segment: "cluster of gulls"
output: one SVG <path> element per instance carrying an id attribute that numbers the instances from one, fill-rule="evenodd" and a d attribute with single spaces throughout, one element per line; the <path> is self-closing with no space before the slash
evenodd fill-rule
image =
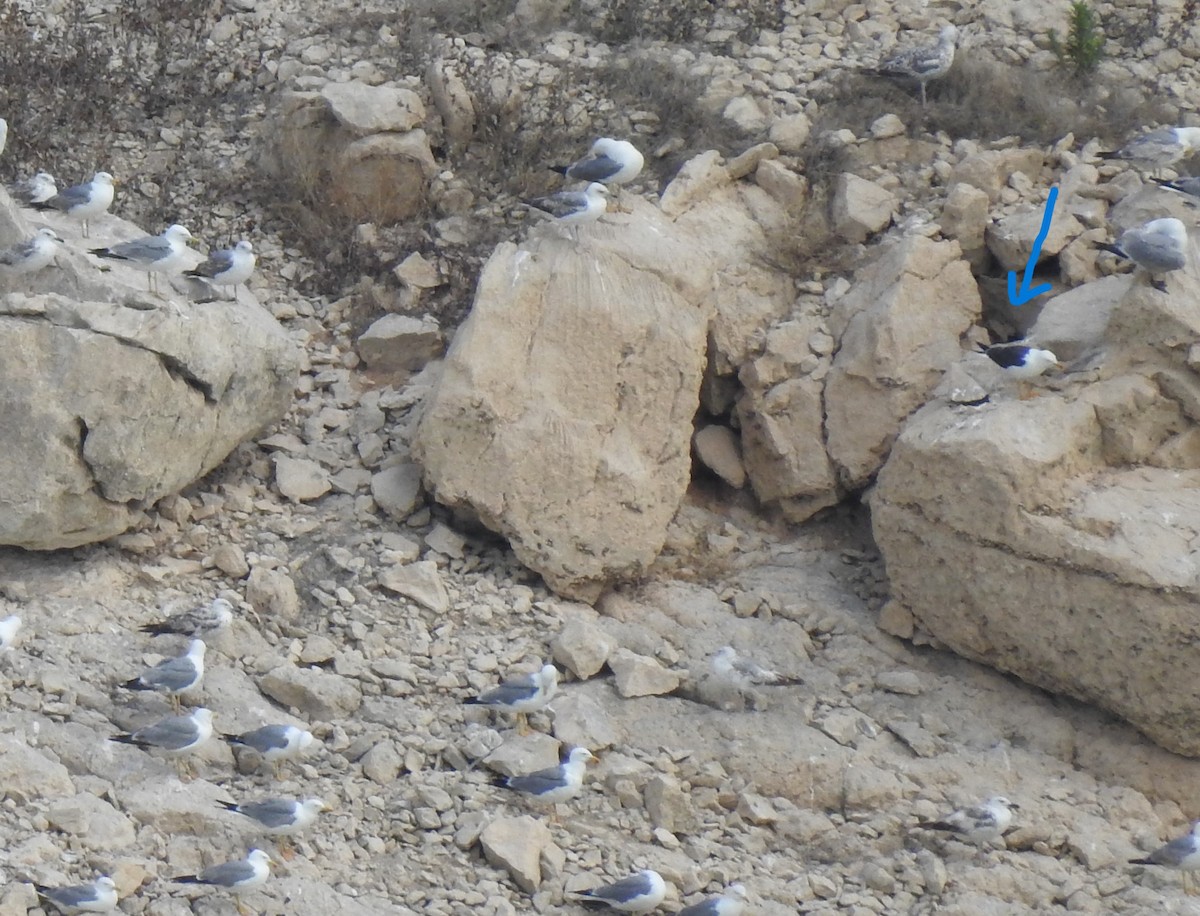
<path id="1" fill-rule="evenodd" d="M 187 652 L 164 660 L 119 685 L 119 689 L 156 692 L 165 695 L 176 712 L 133 731 L 110 736 L 110 740 L 175 759 L 185 777 L 191 774 L 186 757 L 202 748 L 214 734 L 213 712 L 203 707 L 181 714 L 181 696 L 201 686 L 205 671 L 206 644 L 201 637 L 214 635 L 228 628 L 234 619 L 233 605 L 220 596 L 209 603 L 140 627 L 140 631 L 151 636 L 189 637 Z M 310 827 L 328 806 L 319 798 L 268 797 L 254 800 L 217 802 L 219 807 L 248 820 L 256 833 L 275 838 L 280 858 L 289 859 L 293 854 L 288 838 Z M 234 894 L 240 912 L 248 912 L 239 895 L 267 883 L 273 858 L 257 847 L 241 858 L 217 864 L 197 874 L 175 876 L 171 882 L 217 887 Z M 270 763 L 278 778 L 282 763 L 303 753 L 316 740 L 310 731 L 288 724 L 268 724 L 242 734 L 220 736 L 232 744 L 253 749 L 262 761 Z M 110 876 L 102 875 L 87 884 L 56 887 L 34 884 L 38 897 L 67 914 L 113 911 L 119 902 L 116 887 Z M 0 651 L 11 649 L 21 629 L 22 619 L 14 614 L 0 621 Z"/>
<path id="2" fill-rule="evenodd" d="M 218 288 L 224 288 L 236 302 L 239 287 L 252 276 L 257 261 L 251 242 L 243 239 L 230 249 L 213 250 L 204 261 L 191 270 L 182 271 L 193 236 L 184 225 L 172 224 L 158 236 L 148 236 L 103 247 L 90 248 L 89 252 L 97 258 L 124 263 L 146 271 L 149 292 L 160 295 L 157 277 L 181 274 L 191 282 L 201 284 L 201 294 L 193 298 L 214 298 Z M 114 200 L 116 181 L 110 173 L 99 170 L 89 181 L 60 190 L 54 177 L 44 170 L 10 185 L 8 189 L 12 199 L 26 208 L 41 212 L 56 211 L 80 222 L 82 239 L 90 238 L 90 223 L 108 211 Z M 0 251 L 0 274 L 12 277 L 32 274 L 54 264 L 64 240 L 51 228 L 44 226 L 27 239 Z M 0 153 L 7 138 L 7 124 L 0 118 Z"/>

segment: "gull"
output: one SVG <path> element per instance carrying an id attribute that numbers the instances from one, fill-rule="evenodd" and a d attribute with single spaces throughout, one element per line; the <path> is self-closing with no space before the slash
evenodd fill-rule
<path id="1" fill-rule="evenodd" d="M 1003 796 L 993 796 L 978 806 L 970 806 L 959 809 L 939 820 L 919 823 L 917 826 L 925 829 L 951 832 L 966 841 L 978 845 L 982 845 L 1002 838 L 1004 831 L 1012 824 L 1012 810 L 1018 810 L 1019 806 Z"/>
<path id="2" fill-rule="evenodd" d="M 1030 386 L 1020 386 L 1040 376 L 1050 368 L 1062 368 L 1062 364 L 1051 350 L 1034 347 L 1020 342 L 1010 342 L 986 346 L 977 343 L 977 351 L 986 356 L 995 364 L 1001 368 L 1008 377 L 1018 382 L 1021 399 L 1029 399 L 1035 395 Z"/>
<path id="3" fill-rule="evenodd" d="M 175 224 L 168 227 L 160 236 L 149 236 L 103 248 L 90 249 L 92 254 L 102 258 L 126 261 L 137 264 L 147 271 L 149 292 L 157 293 L 157 285 L 153 275 L 177 270 L 184 262 L 188 241 L 193 237 L 183 225 Z"/>
<path id="4" fill-rule="evenodd" d="M 630 141 L 607 138 L 599 138 L 593 144 L 588 155 L 567 166 L 551 166 L 552 170 L 569 179 L 590 182 L 598 182 L 618 188 L 619 200 L 619 186 L 630 182 L 641 173 L 644 163 L 644 157 Z"/>
<path id="5" fill-rule="evenodd" d="M 181 757 L 195 750 L 212 736 L 213 730 L 213 713 L 205 708 L 198 708 L 187 716 L 169 716 L 143 728 L 127 734 L 123 733 L 110 737 L 112 741 L 133 745 L 146 750 L 156 749 L 171 757 Z M 186 761 L 180 760 L 181 768 L 186 766 Z"/>
<path id="6" fill-rule="evenodd" d="M 180 876 L 173 879 L 176 883 L 199 884 L 223 888 L 234 893 L 239 913 L 246 914 L 254 912 L 242 903 L 240 895 L 246 891 L 257 888 L 265 884 L 270 875 L 270 865 L 272 860 L 268 854 L 258 849 L 252 849 L 245 859 L 236 860 L 209 867 L 198 874 Z"/>
<path id="7" fill-rule="evenodd" d="M 28 240 L 0 251 L 0 272 L 12 276 L 28 274 L 40 270 L 54 262 L 58 253 L 58 244 L 64 241 L 51 228 L 42 228 Z"/>
<path id="8" fill-rule="evenodd" d="M 578 242 L 578 224 L 596 221 L 606 212 L 608 189 L 601 182 L 590 182 L 584 191 L 563 191 L 548 196 L 522 201 L 525 205 L 550 215 L 560 224 L 575 227 L 575 241 Z"/>
<path id="9" fill-rule="evenodd" d="M 904 51 L 888 57 L 872 68 L 866 68 L 869 73 L 880 76 L 918 82 L 920 88 L 921 106 L 925 108 L 927 103 L 926 90 L 927 83 L 945 76 L 953 63 L 958 32 L 954 25 L 946 25 L 940 31 L 937 44 Z"/>
<path id="10" fill-rule="evenodd" d="M 675 916 L 741 916 L 746 905 L 747 892 L 745 887 L 739 883 L 735 883 L 728 886 L 724 893 L 718 896 L 709 897 L 697 903 L 684 907 Z"/>
<path id="11" fill-rule="evenodd" d="M 1155 275 L 1181 269 L 1186 265 L 1188 238 L 1186 228 L 1180 220 L 1172 217 L 1153 219 L 1141 226 L 1125 230 L 1115 244 L 1098 243 L 1097 247 L 1129 260 L 1149 273 L 1152 286 L 1161 292 L 1166 292 L 1166 282 Z"/>
<path id="12" fill-rule="evenodd" d="M 1171 180 L 1167 180 L 1158 178 L 1152 179 L 1161 187 L 1178 192 L 1193 198 L 1200 198 L 1200 177 L 1184 177 Z"/>
<path id="13" fill-rule="evenodd" d="M 195 639 L 190 642 L 188 650 L 184 655 L 167 659 L 148 669 L 139 676 L 121 684 L 123 688 L 131 690 L 158 690 L 166 693 L 170 699 L 174 709 L 178 712 L 180 703 L 179 695 L 200 685 L 204 675 L 204 659 L 207 645 L 201 640 Z"/>
<path id="14" fill-rule="evenodd" d="M 1191 872 L 1200 869 L 1200 821 L 1196 821 L 1188 834 L 1174 839 L 1144 857 L 1129 860 L 1129 864 L 1156 865 L 1181 871 L 1183 887 L 1186 894 L 1195 895 L 1196 889 L 1191 880 Z"/>
<path id="15" fill-rule="evenodd" d="M 208 605 L 188 610 L 168 617 L 161 621 L 144 625 L 138 628 L 140 632 L 156 635 L 181 635 L 198 636 L 212 634 L 226 629 L 233 620 L 233 606 L 227 599 L 217 597 Z"/>
<path id="16" fill-rule="evenodd" d="M 579 892 L 578 896 L 586 898 L 578 901 L 585 906 L 606 907 L 623 912 L 646 912 L 655 908 L 666 898 L 666 885 L 664 879 L 655 871 L 647 869 L 611 884 L 590 890 Z"/>
<path id="17" fill-rule="evenodd" d="M 8 185 L 8 190 L 13 199 L 19 203 L 27 206 L 47 201 L 58 193 L 57 185 L 53 176 L 45 171 L 39 171 L 35 175 Z"/>
<path id="18" fill-rule="evenodd" d="M 595 756 L 584 747 L 564 747 L 559 765 L 523 775 L 511 776 L 495 776 L 492 784 L 519 792 L 540 804 L 552 806 L 574 799 L 581 790 L 587 762 L 595 762 Z"/>
<path id="19" fill-rule="evenodd" d="M 34 884 L 37 895 L 55 906 L 63 913 L 69 915 L 90 912 L 109 912 L 117 908 L 118 898 L 115 883 L 110 877 L 101 876 L 92 883 L 55 888 Z"/>
<path id="20" fill-rule="evenodd" d="M 556 693 L 559 673 L 553 665 L 545 664 L 539 671 L 511 678 L 477 696 L 463 701 L 469 705 L 479 705 L 516 714 L 521 734 L 528 734 L 527 713 L 542 709 L 548 705 Z"/>
<path id="21" fill-rule="evenodd" d="M 1200 148 L 1200 128 L 1190 127 L 1178 127 L 1152 130 L 1135 137 L 1118 150 L 1096 153 L 1100 159 L 1125 161 L 1135 166 L 1154 171 L 1173 166 Z"/>
<path id="22" fill-rule="evenodd" d="M 265 760 L 271 763 L 275 774 L 278 779 L 282 761 L 298 755 L 309 747 L 315 739 L 311 732 L 291 725 L 268 725 L 234 736 L 227 736 L 228 743 L 252 748 Z"/>
<path id="23" fill-rule="evenodd" d="M 299 801 L 293 799 L 277 798 L 243 804 L 219 801 L 218 805 L 225 810 L 240 814 L 255 822 L 265 835 L 286 837 L 305 829 L 314 823 L 320 813 L 329 810 L 329 806 L 320 798 L 314 797 Z M 285 859 L 291 858 L 290 844 L 287 849 L 279 849 Z"/>
<path id="24" fill-rule="evenodd" d="M 227 249 L 211 252 L 206 260 L 192 270 L 185 271 L 185 276 L 197 278 L 219 286 L 232 287 L 234 291 L 233 301 L 237 301 L 237 287 L 250 278 L 256 265 L 256 260 L 251 242 L 242 239 L 233 249 Z"/>
<path id="25" fill-rule="evenodd" d="M 17 635 L 22 625 L 22 620 L 20 616 L 16 615 L 11 615 L 0 620 L 0 651 L 4 651 L 12 649 Z"/>
<path id="26" fill-rule="evenodd" d="M 114 180 L 111 174 L 102 171 L 96 173 L 90 182 L 69 187 L 47 200 L 32 203 L 36 210 L 58 210 L 74 218 L 82 221 L 82 234 L 85 239 L 88 235 L 89 220 L 106 212 L 113 201 L 114 189 Z"/>
<path id="27" fill-rule="evenodd" d="M 757 686 L 794 686 L 804 683 L 801 678 L 785 675 L 759 665 L 752 660 L 741 657 L 732 646 L 724 646 L 715 652 L 712 659 L 712 671 L 720 678 L 746 688 Z"/>
<path id="28" fill-rule="evenodd" d="M 8 134 L 8 124 L 5 118 L 0 117 L 0 153 L 2 153 L 6 146 Z"/>

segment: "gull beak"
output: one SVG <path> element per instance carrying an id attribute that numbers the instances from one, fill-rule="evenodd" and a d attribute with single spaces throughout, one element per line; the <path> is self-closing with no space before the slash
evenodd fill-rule
<path id="1" fill-rule="evenodd" d="M 327 812 L 335 810 L 333 805 L 327 803 L 323 803 L 321 807 L 321 812 Z"/>
<path id="2" fill-rule="evenodd" d="M 1056 361 L 1054 365 L 1057 369 L 1062 370 L 1066 367 L 1065 366 L 1061 361 Z"/>

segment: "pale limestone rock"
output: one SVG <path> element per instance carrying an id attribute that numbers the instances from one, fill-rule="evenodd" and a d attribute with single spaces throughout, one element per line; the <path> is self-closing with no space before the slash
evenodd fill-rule
<path id="1" fill-rule="evenodd" d="M 295 458 L 278 452 L 271 457 L 275 467 L 275 482 L 282 495 L 294 502 L 305 502 L 314 500 L 319 498 L 331 489 L 329 475 L 325 468 L 317 462 L 307 458 Z"/>
<path id="2" fill-rule="evenodd" d="M 421 472 L 419 467 L 411 461 L 401 461 L 381 470 L 372 476 L 370 484 L 371 494 L 379 508 L 389 517 L 395 521 L 402 522 L 420 505 L 421 479 Z"/>
<path id="3" fill-rule="evenodd" d="M 226 796 L 222 788 L 198 779 L 178 786 L 175 791 L 164 791 L 162 784 L 148 784 L 144 781 L 138 781 L 122 789 L 119 794 L 119 802 L 124 813 L 142 827 L 154 829 L 165 835 L 215 836 L 221 833 L 226 824 L 227 815 L 216 802 Z"/>
<path id="4" fill-rule="evenodd" d="M 790 214 L 799 215 L 807 201 L 809 196 L 809 183 L 805 177 L 793 171 L 776 159 L 764 159 L 757 167 L 754 174 L 756 183 L 766 191 Z"/>
<path id="5" fill-rule="evenodd" d="M 656 659 L 637 654 L 625 648 L 619 648 L 609 657 L 609 666 L 614 672 L 617 691 L 623 698 L 669 694 L 680 685 L 680 677 L 677 673 L 663 667 Z"/>
<path id="6" fill-rule="evenodd" d="M 394 268 L 392 273 L 400 282 L 413 289 L 422 290 L 435 288 L 441 285 L 443 281 L 437 265 L 423 257 L 419 252 L 413 252 Z"/>
<path id="7" fill-rule="evenodd" d="M 737 437 L 729 427 L 717 424 L 712 424 L 701 427 L 694 435 L 692 444 L 697 457 L 705 466 L 732 487 L 741 488 L 746 483 L 746 471 L 742 461 L 740 445 Z"/>
<path id="8" fill-rule="evenodd" d="M 54 802 L 46 812 L 47 820 L 52 828 L 72 837 L 73 842 L 77 842 L 86 849 L 111 851 L 125 848 L 133 844 L 136 838 L 134 822 L 106 801 L 88 792 L 81 792 L 70 798 Z"/>
<path id="9" fill-rule="evenodd" d="M 250 573 L 246 587 L 246 599 L 258 614 L 264 617 L 288 621 L 294 619 L 299 612 L 300 606 L 299 597 L 294 583 L 290 576 L 282 569 L 270 569 L 264 566 L 257 566 Z"/>
<path id="10" fill-rule="evenodd" d="M 506 776 L 520 775 L 555 766 L 559 763 L 561 745 L 559 741 L 549 735 L 536 731 L 527 736 L 507 740 L 489 754 L 484 761 L 488 768 Z"/>
<path id="11" fill-rule="evenodd" d="M 421 125 L 425 117 L 425 109 L 418 94 L 408 89 L 368 85 L 355 81 L 339 83 L 329 82 L 319 93 L 328 106 L 329 111 L 341 126 L 356 136 L 363 136 L 389 131 L 406 132 Z"/>
<path id="12" fill-rule="evenodd" d="M 431 550 L 453 559 L 461 559 L 465 556 L 466 542 L 465 538 L 457 532 L 442 523 L 437 523 L 425 537 L 426 546 Z"/>
<path id="13" fill-rule="evenodd" d="M 425 81 L 430 91 L 430 97 L 441 118 L 446 135 L 451 141 L 464 145 L 474 133 L 476 121 L 476 112 L 470 91 L 453 63 L 442 59 L 430 61 L 425 72 Z"/>
<path id="14" fill-rule="evenodd" d="M 1005 271 L 1024 271 L 1032 251 L 1034 242 L 1041 230 L 1045 209 L 1043 205 L 1030 206 L 1000 218 L 987 227 L 986 234 L 987 246 Z M 1064 198 L 1060 194 L 1049 230 L 1042 244 L 1039 260 L 1057 255 L 1070 241 L 1083 232 L 1084 228 L 1075 217 L 1066 211 Z"/>
<path id="15" fill-rule="evenodd" d="M 1034 181 L 1038 180 L 1043 167 L 1044 153 L 1038 149 L 1013 148 L 1004 150 L 984 151 L 967 156 L 955 166 L 949 184 L 964 182 L 985 192 L 992 204 L 998 200 L 1002 189 L 1006 187 L 1012 175 L 1017 172 L 1022 172 Z"/>
<path id="16" fill-rule="evenodd" d="M 449 608 L 450 598 L 436 563 L 430 559 L 404 565 L 391 566 L 378 572 L 379 583 L 388 590 L 404 596 L 437 613 L 443 613 Z"/>
<path id="17" fill-rule="evenodd" d="M 75 789 L 66 767 L 27 745 L 25 741 L 11 735 L 0 735 L 0 780 L 8 793 L 26 802 L 36 798 L 74 795 Z"/>
<path id="18" fill-rule="evenodd" d="M 492 865 L 506 869 L 518 886 L 527 893 L 532 893 L 542 884 L 541 859 L 542 851 L 553 844 L 550 829 L 540 820 L 528 815 L 518 817 L 500 817 L 488 824 L 480 836 L 480 841 L 485 857 Z"/>
<path id="19" fill-rule="evenodd" d="M 249 574 L 250 570 L 245 554 L 241 547 L 235 544 L 222 544 L 214 550 L 212 556 L 213 564 L 223 573 L 233 579 L 243 579 Z"/>
<path id="20" fill-rule="evenodd" d="M 358 353 L 371 370 L 392 373 L 400 372 L 409 373 L 416 372 L 441 355 L 443 344 L 442 334 L 437 322 L 433 317 L 416 318 L 411 316 L 391 314 L 383 316 L 370 325 L 359 338 L 357 344 Z"/>
<path id="21" fill-rule="evenodd" d="M 731 176 L 723 164 L 720 154 L 713 149 L 687 161 L 662 194 L 659 206 L 665 215 L 672 218 L 677 217 L 700 201 L 709 196 L 718 188 L 731 182 Z"/>
<path id="22" fill-rule="evenodd" d="M 937 242 L 914 235 L 882 248 L 874 260 L 857 273 L 852 289 L 836 303 L 830 319 L 831 330 L 840 338 L 840 347 L 827 380 L 824 395 L 827 447 L 842 485 L 851 489 L 863 486 L 881 466 L 905 419 L 929 397 L 947 367 L 961 360 L 961 337 L 980 318 L 982 306 L 974 279 L 955 242 Z"/>
<path id="23" fill-rule="evenodd" d="M 811 123 L 807 115 L 801 112 L 780 117 L 774 120 L 770 127 L 769 136 L 770 141 L 776 144 L 781 151 L 791 154 L 802 152 L 811 130 Z"/>
<path id="24" fill-rule="evenodd" d="M 565 667 L 581 681 L 596 675 L 605 665 L 614 646 L 613 640 L 602 630 L 590 621 L 576 619 L 568 621 L 550 643 L 554 660 Z"/>
<path id="25" fill-rule="evenodd" d="M 672 777 L 656 773 L 646 784 L 643 790 L 646 810 L 652 824 L 676 834 L 688 834 L 696 832 L 700 826 L 700 820 L 690 799 L 678 780 Z"/>
<path id="26" fill-rule="evenodd" d="M 898 206 L 898 201 L 894 193 L 872 182 L 849 173 L 843 173 L 837 178 L 832 206 L 832 218 L 834 231 L 846 241 L 854 243 L 863 242 L 870 236 L 881 231 L 890 224 Z"/>
<path id="27" fill-rule="evenodd" d="M 744 792 L 739 799 L 737 809 L 739 815 L 752 824 L 762 825 L 778 822 L 778 813 L 770 799 L 753 792 Z"/>
<path id="28" fill-rule="evenodd" d="M 556 698 L 554 702 L 554 735 L 566 744 L 585 747 L 595 752 L 617 745 L 620 738 L 607 711 L 596 699 L 581 691 L 574 691 Z"/>
<path id="29" fill-rule="evenodd" d="M 291 665 L 283 665 L 272 670 L 258 680 L 262 692 L 285 706 L 299 709 L 302 715 L 319 720 L 335 720 L 354 712 L 362 704 L 362 694 L 357 682 L 348 678 L 316 668 L 302 668 Z"/>
<path id="30" fill-rule="evenodd" d="M 870 136 L 876 140 L 884 140 L 903 135 L 907 129 L 904 123 L 896 114 L 888 113 L 877 118 L 868 128 Z"/>
<path id="31" fill-rule="evenodd" d="M 741 95 L 730 100 L 723 109 L 722 116 L 733 123 L 739 130 L 748 135 L 757 134 L 767 129 L 770 122 L 767 116 L 754 98 L 748 95 Z"/>
<path id="32" fill-rule="evenodd" d="M 985 234 L 989 221 L 989 200 L 985 192 L 965 182 L 958 182 L 949 189 L 939 222 L 944 236 L 958 241 L 967 259 L 984 256 Z"/>
<path id="33" fill-rule="evenodd" d="M 376 784 L 385 786 L 393 784 L 400 773 L 403 763 L 402 759 L 393 741 L 383 740 L 374 745 L 361 759 L 361 763 L 364 775 Z"/>
<path id="34" fill-rule="evenodd" d="M 1050 298 L 1043 306 L 1036 322 L 1027 337 L 1038 346 L 1052 350 L 1060 360 L 1068 362 L 1103 346 L 1110 317 L 1117 304 L 1129 291 L 1134 281 L 1132 276 L 1113 276 L 1099 279 Z"/>

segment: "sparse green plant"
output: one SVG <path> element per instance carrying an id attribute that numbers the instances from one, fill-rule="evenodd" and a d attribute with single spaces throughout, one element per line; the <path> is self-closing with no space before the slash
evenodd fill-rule
<path id="1" fill-rule="evenodd" d="M 1056 30 L 1051 29 L 1048 34 L 1050 46 L 1063 66 L 1071 69 L 1078 78 L 1095 70 L 1103 56 L 1105 37 L 1097 15 L 1086 0 L 1073 0 L 1070 8 L 1068 33 L 1065 42 L 1060 39 Z"/>

